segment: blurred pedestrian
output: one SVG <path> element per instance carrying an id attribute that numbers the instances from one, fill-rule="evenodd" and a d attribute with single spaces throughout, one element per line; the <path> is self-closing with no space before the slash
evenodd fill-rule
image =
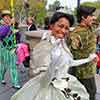
<path id="1" fill-rule="evenodd" d="M 31 16 L 29 16 L 26 21 L 28 26 L 28 31 L 30 31 L 37 30 L 36 26 Z"/>

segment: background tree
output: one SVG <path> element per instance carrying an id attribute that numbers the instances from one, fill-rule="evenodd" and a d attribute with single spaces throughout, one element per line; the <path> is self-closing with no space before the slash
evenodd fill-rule
<path id="1" fill-rule="evenodd" d="M 96 2 L 85 2 L 81 4 L 81 5 L 85 6 L 83 5 L 88 6 L 97 7 L 95 8 L 100 9 L 100 3 L 97 2 L 99 1 L 94 1 Z"/>
<path id="2" fill-rule="evenodd" d="M 10 4 L 10 0 L 0 0 L 0 7 L 1 11 L 3 9 L 10 9 L 10 5 L 8 4 Z"/>
<path id="3" fill-rule="evenodd" d="M 45 14 L 46 16 L 46 11 L 45 7 L 46 3 L 46 0 L 14 0 L 14 9 L 15 15 L 19 21 L 20 22 L 22 22 L 26 17 L 32 15 L 30 16 L 35 16 L 36 18 L 36 22 L 41 23 L 43 22 L 44 18 Z M 9 9 L 9 11 L 11 7 L 10 6 L 10 0 L 0 0 L 0 7 L 1 11 L 3 9 Z M 27 1 L 27 3 L 23 2 L 26 1 Z"/>
<path id="4" fill-rule="evenodd" d="M 49 5 L 49 11 L 53 11 L 54 12 L 58 6 L 59 8 L 61 4 L 60 5 L 60 1 L 56 0 L 54 3 Z"/>
<path id="5" fill-rule="evenodd" d="M 31 0 L 29 2 L 30 6 L 29 15 L 33 15 L 36 19 L 36 22 L 41 24 L 42 23 L 44 22 L 44 18 L 46 15 L 46 7 L 45 9 L 46 4 L 46 0 L 33 0 L 35 1 Z"/>

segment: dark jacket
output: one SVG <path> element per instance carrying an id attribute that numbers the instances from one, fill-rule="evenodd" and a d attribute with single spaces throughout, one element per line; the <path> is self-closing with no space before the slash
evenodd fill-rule
<path id="1" fill-rule="evenodd" d="M 36 30 L 38 29 L 36 27 L 35 24 L 32 24 L 29 29 L 29 31 Z"/>

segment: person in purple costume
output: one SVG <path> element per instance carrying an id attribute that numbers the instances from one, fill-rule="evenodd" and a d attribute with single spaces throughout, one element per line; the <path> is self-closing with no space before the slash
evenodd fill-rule
<path id="1" fill-rule="evenodd" d="M 9 37 L 15 33 L 16 37 L 17 35 L 16 30 L 14 33 L 13 29 L 15 28 L 12 28 L 11 21 L 12 17 L 11 19 L 11 15 L 10 11 L 6 10 L 3 10 L 1 14 L 2 18 L 2 22 L 0 26 L 0 80 L 2 84 L 3 84 L 7 83 L 5 82 L 5 78 L 4 77 L 7 71 L 8 70 L 9 70 L 11 78 L 12 86 L 15 88 L 19 89 L 20 87 L 19 82 L 17 69 L 16 64 L 16 55 L 13 51 L 12 53 L 13 48 L 12 44 L 13 45 L 14 37 L 11 38 Z M 10 45 L 11 47 L 9 50 Z M 16 44 L 16 43 L 14 44 L 15 46 Z"/>

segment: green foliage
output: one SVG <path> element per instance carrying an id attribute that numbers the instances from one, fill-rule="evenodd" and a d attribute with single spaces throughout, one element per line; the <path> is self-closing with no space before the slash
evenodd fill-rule
<path id="1" fill-rule="evenodd" d="M 10 0 L 0 0 L 0 7 L 1 11 L 3 9 L 9 9 L 10 7 Z"/>
<path id="2" fill-rule="evenodd" d="M 43 24 L 44 23 L 44 19 L 46 15 L 46 11 L 43 9 L 42 9 L 37 13 L 36 18 L 36 22 L 40 24 Z"/>
<path id="3" fill-rule="evenodd" d="M 45 15 L 46 15 L 46 11 L 45 6 L 46 2 L 43 0 L 33 0 L 35 1 L 31 0 L 30 1 L 29 3 L 30 7 L 28 15 L 34 15 L 36 18 L 36 23 L 43 23 Z"/>
<path id="4" fill-rule="evenodd" d="M 22 17 L 28 17 L 26 16 L 34 15 L 36 17 L 36 21 L 39 23 L 41 23 L 41 20 L 43 20 L 45 15 L 46 15 L 45 7 L 46 3 L 46 0 L 28 0 L 29 2 L 28 1 L 29 5 L 29 8 L 25 8 L 25 6 L 23 2 L 25 1 L 23 0 L 14 0 L 14 8 L 15 16 L 19 16 L 20 18 L 17 19 L 23 18 L 22 19 L 24 18 Z M 11 9 L 10 5 L 10 1 L 12 0 L 0 0 L 0 9 Z"/>
<path id="5" fill-rule="evenodd" d="M 97 21 L 100 25 L 100 14 L 97 18 Z"/>
<path id="6" fill-rule="evenodd" d="M 97 7 L 95 8 L 99 9 L 100 7 L 100 2 L 96 2 L 98 1 L 94 2 L 85 2 L 80 5 L 87 6 Z"/>

